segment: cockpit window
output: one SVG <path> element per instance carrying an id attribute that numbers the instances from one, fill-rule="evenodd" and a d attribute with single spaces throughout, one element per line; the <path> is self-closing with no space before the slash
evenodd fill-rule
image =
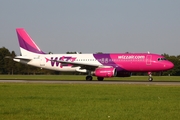
<path id="1" fill-rule="evenodd" d="M 166 58 L 158 58 L 158 61 L 166 60 Z"/>

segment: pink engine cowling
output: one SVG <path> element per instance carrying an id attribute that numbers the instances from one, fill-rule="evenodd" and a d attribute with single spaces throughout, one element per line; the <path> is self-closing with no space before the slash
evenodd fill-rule
<path id="1" fill-rule="evenodd" d="M 100 77 L 112 77 L 116 76 L 117 72 L 115 68 L 97 68 L 94 72 L 95 76 Z"/>

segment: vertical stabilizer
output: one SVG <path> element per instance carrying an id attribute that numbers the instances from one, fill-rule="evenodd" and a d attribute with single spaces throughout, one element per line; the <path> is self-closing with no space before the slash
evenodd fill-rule
<path id="1" fill-rule="evenodd" d="M 45 54 L 36 44 L 31 38 L 26 31 L 22 28 L 17 28 L 16 30 L 19 43 L 20 49 L 22 56 L 27 56 L 33 54 Z"/>

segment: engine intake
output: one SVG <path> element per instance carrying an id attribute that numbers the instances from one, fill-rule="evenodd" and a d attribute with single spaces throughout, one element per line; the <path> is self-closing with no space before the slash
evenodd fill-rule
<path id="1" fill-rule="evenodd" d="M 112 77 L 116 76 L 117 72 L 115 68 L 98 68 L 94 71 L 94 75 L 98 77 Z"/>

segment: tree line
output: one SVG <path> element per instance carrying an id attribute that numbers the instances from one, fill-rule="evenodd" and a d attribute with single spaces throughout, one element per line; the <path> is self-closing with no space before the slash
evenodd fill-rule
<path id="1" fill-rule="evenodd" d="M 8 59 L 5 57 L 9 56 L 9 58 L 14 58 L 16 55 L 17 54 L 13 51 L 9 51 L 7 48 L 3 47 L 1 48 L 0 49 L 0 74 L 7 74 L 11 75 L 16 74 L 28 75 L 32 74 L 36 75 L 47 74 L 51 75 L 56 74 L 56 75 L 61 74 L 82 74 L 80 73 L 75 72 L 71 72 L 65 73 L 67 72 L 62 72 L 50 70 L 43 69 L 27 65 L 13 61 L 13 59 Z M 180 55 L 174 56 L 176 55 L 170 55 L 163 53 L 165 54 L 161 54 L 167 59 L 174 63 L 174 68 L 168 71 L 160 72 L 153 73 L 153 75 L 163 75 L 180 76 Z M 132 75 L 147 75 L 147 73 L 132 73 Z M 81 52 L 77 53 L 78 52 L 69 52 L 68 50 L 67 54 L 81 54 Z M 101 54 L 101 52 L 97 52 L 100 54 Z M 50 51 L 49 54 L 52 54 Z"/>

